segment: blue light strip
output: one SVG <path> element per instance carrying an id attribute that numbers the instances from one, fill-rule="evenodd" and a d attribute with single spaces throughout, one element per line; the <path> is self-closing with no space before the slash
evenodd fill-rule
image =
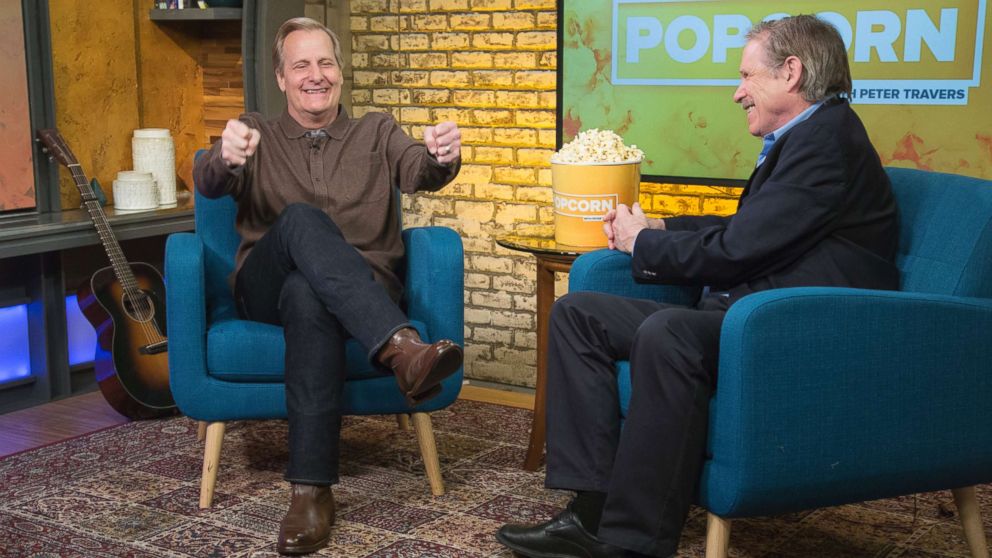
<path id="1" fill-rule="evenodd" d="M 22 305 L 0 308 L 0 347 L 0 384 L 26 378 L 31 375 L 30 364 L 30 342 L 28 326 L 27 305 Z M 94 329 L 79 309 L 75 295 L 66 297 L 66 315 L 68 336 L 69 366 L 93 362 L 96 344 L 96 334 Z"/>

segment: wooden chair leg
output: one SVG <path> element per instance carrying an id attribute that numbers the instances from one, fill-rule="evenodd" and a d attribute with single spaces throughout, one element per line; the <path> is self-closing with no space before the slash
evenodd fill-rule
<path id="1" fill-rule="evenodd" d="M 198 426 L 197 431 L 197 442 L 203 442 L 205 438 L 207 430 L 207 421 L 197 421 Z"/>
<path id="2" fill-rule="evenodd" d="M 398 426 L 400 430 L 405 431 L 409 430 L 410 426 L 409 421 L 409 415 L 404 413 L 396 415 Z"/>
<path id="3" fill-rule="evenodd" d="M 975 486 L 953 489 L 952 491 L 972 558 L 988 558 L 988 547 L 984 531 L 981 514 L 976 495 Z"/>
<path id="4" fill-rule="evenodd" d="M 731 525 L 731 521 L 720 517 L 714 514 L 707 512 L 707 530 L 705 556 L 707 558 L 727 558 L 728 554 Z"/>
<path id="5" fill-rule="evenodd" d="M 440 496 L 444 494 L 444 488 L 432 425 L 429 413 L 413 413 L 412 418 L 427 476 L 434 496 Z"/>
<path id="6" fill-rule="evenodd" d="M 209 508 L 212 502 L 216 482 L 225 427 L 225 422 L 210 422 L 206 428 L 206 440 L 203 465 L 201 476 L 201 486 L 199 506 L 202 509 Z"/>

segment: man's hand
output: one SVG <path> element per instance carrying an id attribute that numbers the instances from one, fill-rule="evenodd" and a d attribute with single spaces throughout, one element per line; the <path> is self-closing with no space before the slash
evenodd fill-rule
<path id="1" fill-rule="evenodd" d="M 225 128 L 221 136 L 221 157 L 230 167 L 244 165 L 248 158 L 254 154 L 260 141 L 260 132 L 237 119 L 228 120 Z"/>
<path id="2" fill-rule="evenodd" d="M 631 207 L 621 204 L 614 210 L 610 210 L 603 216 L 604 226 L 604 232 L 607 236 L 609 248 L 631 253 L 634 242 L 639 232 L 646 228 L 664 228 L 664 222 L 658 219 L 659 225 L 652 226 L 639 205 L 636 201 Z"/>
<path id="3" fill-rule="evenodd" d="M 439 163 L 447 164 L 456 160 L 460 157 L 460 141 L 461 135 L 460 131 L 455 123 L 450 121 L 446 121 L 440 123 L 435 126 L 430 126 L 424 129 L 424 141 L 430 154 L 434 156 Z"/>

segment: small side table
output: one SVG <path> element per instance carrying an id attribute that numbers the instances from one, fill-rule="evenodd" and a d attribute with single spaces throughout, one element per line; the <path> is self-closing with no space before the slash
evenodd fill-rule
<path id="1" fill-rule="evenodd" d="M 509 249 L 530 253 L 536 258 L 537 268 L 536 286 L 537 358 L 536 368 L 535 405 L 528 449 L 523 467 L 529 471 L 534 471 L 540 466 L 543 459 L 546 431 L 545 415 L 546 409 L 546 379 L 547 365 L 546 358 L 549 314 L 555 299 L 555 272 L 569 272 L 572 264 L 576 257 L 589 250 L 557 244 L 553 238 L 506 235 L 495 238 L 498 245 Z"/>

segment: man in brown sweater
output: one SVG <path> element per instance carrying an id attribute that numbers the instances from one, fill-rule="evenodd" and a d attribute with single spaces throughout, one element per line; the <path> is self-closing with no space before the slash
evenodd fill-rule
<path id="1" fill-rule="evenodd" d="M 285 554 L 306 554 L 326 546 L 334 518 L 334 504 L 330 486 L 338 481 L 338 446 L 341 422 L 340 404 L 345 378 L 345 340 L 355 338 L 367 349 L 369 360 L 392 372 L 411 407 L 440 393 L 440 382 L 462 366 L 462 348 L 447 340 L 424 344 L 397 304 L 403 288 L 395 271 L 403 255 L 397 191 L 438 190 L 457 175 L 460 159 L 460 131 L 449 121 L 425 129 L 423 144 L 410 139 L 388 114 L 373 113 L 351 120 L 339 103 L 342 82 L 340 46 L 334 33 L 308 17 L 287 20 L 277 32 L 273 52 L 277 82 L 287 98 L 287 111 L 271 121 L 254 112 L 228 122 L 220 140 L 196 164 L 194 172 L 197 189 L 208 198 L 231 194 L 238 203 L 237 228 L 241 238 L 232 285 L 243 318 L 284 326 L 286 344 L 285 376 L 289 425 L 289 461 L 286 477 L 291 483 L 291 504 L 279 530 L 278 551 Z"/>

